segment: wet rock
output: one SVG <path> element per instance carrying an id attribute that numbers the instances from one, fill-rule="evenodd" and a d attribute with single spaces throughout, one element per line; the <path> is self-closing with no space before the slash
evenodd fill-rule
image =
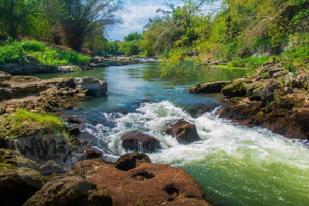
<path id="1" fill-rule="evenodd" d="M 189 92 L 194 94 L 203 93 L 220 93 L 223 88 L 224 87 L 231 83 L 231 81 L 217 81 L 219 82 L 214 82 L 202 84 L 198 84 L 195 86 L 189 89 Z"/>
<path id="2" fill-rule="evenodd" d="M 121 137 L 122 143 L 123 148 L 128 149 L 126 150 L 137 151 L 141 150 L 144 151 L 151 152 L 161 148 L 160 143 L 156 138 L 150 135 L 145 134 L 137 131 L 131 131 L 129 132 L 128 132 Z"/>
<path id="3" fill-rule="evenodd" d="M 188 144 L 193 142 L 196 141 L 200 140 L 200 138 L 197 132 L 196 126 L 184 120 L 179 120 L 177 121 L 169 124 L 167 130 L 166 128 L 166 133 L 173 136 L 174 137 L 176 137 L 177 141 L 184 144 Z"/>
<path id="4" fill-rule="evenodd" d="M 52 180 L 45 185 L 41 190 L 36 193 L 29 199 L 27 201 L 23 206 L 43 206 L 47 205 L 68 206 L 72 205 L 81 206 L 102 206 L 100 205 L 108 206 L 112 206 L 112 200 L 104 189 L 98 189 L 95 184 L 94 184 L 79 176 L 71 176 L 73 177 L 68 177 Z"/>
<path id="5" fill-rule="evenodd" d="M 134 205 L 190 205 L 195 206 L 202 205 L 207 206 L 208 204 L 203 198 L 203 193 L 199 186 L 187 173 L 182 170 L 166 165 L 146 163 L 141 163 L 135 168 L 128 171 L 119 170 L 112 165 L 96 160 L 78 162 L 72 170 L 72 175 L 79 175 L 86 176 L 88 181 L 94 184 L 99 188 L 104 188 L 113 200 L 113 206 Z"/>
<path id="6" fill-rule="evenodd" d="M 96 78 L 92 78 L 88 77 L 90 78 L 75 78 L 74 81 L 76 85 L 76 87 L 80 89 L 85 90 L 87 95 L 89 96 L 96 97 L 105 96 L 107 91 L 107 84 L 106 82 Z"/>
<path id="7" fill-rule="evenodd" d="M 43 186 L 43 182 L 42 178 L 38 172 L 34 170 L 27 168 L 4 168 L 3 164 L 1 164 L 0 175 L 0 197 L 1 205 L 6 206 L 20 206 L 37 191 Z"/>
<path id="8" fill-rule="evenodd" d="M 90 147 L 88 149 L 87 147 L 84 151 L 84 154 L 82 158 L 84 160 L 97 159 L 102 158 L 103 154 L 100 150 Z"/>
<path id="9" fill-rule="evenodd" d="M 116 164 L 116 168 L 120 170 L 127 171 L 131 169 L 133 169 L 137 167 L 140 163 L 151 163 L 151 161 L 149 157 L 145 154 L 139 153 L 131 153 L 122 156 L 117 160 Z"/>
<path id="10" fill-rule="evenodd" d="M 68 123 L 75 124 L 82 124 L 83 122 L 83 121 L 79 116 L 75 115 L 72 115 L 68 116 L 65 118 Z"/>
<path id="11" fill-rule="evenodd" d="M 243 81 L 239 80 L 240 81 L 236 81 L 224 87 L 221 92 L 222 92 L 223 95 L 227 97 L 241 97 L 245 96 L 247 91 L 246 90 L 245 83 Z"/>
<path id="12" fill-rule="evenodd" d="M 42 174 L 45 175 L 49 175 L 57 173 L 61 173 L 65 171 L 64 170 L 63 167 L 58 164 L 57 162 L 51 160 L 45 163 L 46 164 L 41 165 L 39 169 Z"/>

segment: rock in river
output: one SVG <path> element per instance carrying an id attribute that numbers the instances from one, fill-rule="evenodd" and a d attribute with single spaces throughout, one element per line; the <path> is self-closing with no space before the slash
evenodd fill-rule
<path id="1" fill-rule="evenodd" d="M 161 148 L 160 143 L 156 138 L 150 135 L 145 134 L 137 131 L 131 131 L 129 132 L 128 132 L 121 137 L 122 143 L 123 148 L 134 151 L 142 150 L 146 151 L 151 152 L 157 149 L 159 149 Z"/>
<path id="2" fill-rule="evenodd" d="M 106 95 L 107 89 L 107 84 L 106 82 L 96 78 L 92 78 L 88 77 L 90 78 L 75 78 L 74 81 L 76 87 L 81 89 L 86 90 L 86 94 L 89 96 L 97 97 L 104 96 Z"/>
<path id="3" fill-rule="evenodd" d="M 189 89 L 189 92 L 194 94 L 203 93 L 220 93 L 222 89 L 222 88 L 231 83 L 230 81 L 216 81 L 218 82 L 214 82 L 202 84 L 198 84 L 195 86 Z"/>
<path id="4" fill-rule="evenodd" d="M 117 161 L 116 164 L 116 168 L 121 169 L 119 170 L 127 171 L 129 170 L 137 167 L 137 165 L 144 162 L 145 163 L 151 163 L 151 162 L 150 158 L 146 155 L 141 153 L 131 153 L 120 157 Z"/>
<path id="5" fill-rule="evenodd" d="M 169 124 L 167 130 L 166 128 L 166 133 L 175 137 L 176 137 L 177 141 L 184 144 L 188 144 L 193 142 L 196 141 L 200 140 L 200 138 L 197 132 L 196 126 L 184 120 L 179 120 L 175 122 Z"/>

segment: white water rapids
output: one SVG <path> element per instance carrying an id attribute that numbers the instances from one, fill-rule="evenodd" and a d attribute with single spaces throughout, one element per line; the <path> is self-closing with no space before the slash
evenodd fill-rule
<path id="1" fill-rule="evenodd" d="M 182 109 L 175 106 L 169 101 L 163 101 L 158 103 L 144 103 L 133 113 L 124 114 L 116 113 L 102 113 L 106 122 L 95 126 L 89 125 L 85 130 L 96 137 L 98 148 L 104 151 L 107 158 L 114 159 L 127 152 L 121 146 L 120 138 L 126 131 L 137 130 L 157 137 L 161 141 L 162 150 L 148 154 L 153 162 L 170 164 L 184 168 L 199 181 L 206 194 L 223 205 L 299 205 L 304 206 L 309 205 L 309 148 L 301 142 L 293 141 L 261 128 L 249 128 L 237 125 L 217 117 L 214 112 L 207 113 L 195 119 Z M 179 119 L 184 119 L 195 124 L 202 140 L 189 145 L 179 144 L 176 139 L 164 133 L 167 123 Z"/>

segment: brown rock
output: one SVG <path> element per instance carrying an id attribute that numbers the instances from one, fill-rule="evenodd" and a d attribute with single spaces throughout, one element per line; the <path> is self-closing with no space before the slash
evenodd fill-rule
<path id="1" fill-rule="evenodd" d="M 128 150 L 137 151 L 142 150 L 150 152 L 161 148 L 160 143 L 156 138 L 150 135 L 145 134 L 137 131 L 131 131 L 129 132 L 128 132 L 121 137 L 123 149 L 124 148 Z"/>
<path id="2" fill-rule="evenodd" d="M 48 205 L 67 206 L 73 205 L 78 206 L 113 206 L 112 201 L 104 189 L 97 189 L 96 185 L 79 176 L 72 176 L 53 180 L 49 182 L 39 191 L 32 196 L 23 206 L 44 206 Z"/>
<path id="3" fill-rule="evenodd" d="M 117 161 L 116 164 L 116 168 L 120 170 L 127 171 L 131 169 L 133 169 L 137 167 L 139 163 L 151 163 L 151 161 L 149 157 L 145 154 L 139 153 L 131 153 L 120 157 Z"/>
<path id="4" fill-rule="evenodd" d="M 177 141 L 184 144 L 188 144 L 193 142 L 196 141 L 200 140 L 200 138 L 197 132 L 196 126 L 184 120 L 178 120 L 177 122 L 171 123 L 169 124 L 167 130 L 166 128 L 166 133 L 175 137 L 176 137 Z"/>
<path id="5" fill-rule="evenodd" d="M 145 205 L 149 206 L 166 205 L 176 205 L 197 206 L 201 205 L 206 206 L 208 205 L 203 198 L 203 194 L 197 183 L 184 171 L 167 165 L 144 163 L 139 164 L 136 168 L 126 171 L 119 170 L 112 165 L 106 164 L 101 161 L 90 160 L 77 163 L 73 170 L 73 173 L 79 175 L 85 175 L 88 181 L 92 182 L 99 188 L 104 188 L 111 197 L 113 202 L 113 206 L 136 205 Z"/>

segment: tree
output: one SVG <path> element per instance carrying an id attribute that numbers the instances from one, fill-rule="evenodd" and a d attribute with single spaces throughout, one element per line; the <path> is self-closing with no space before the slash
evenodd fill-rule
<path id="1" fill-rule="evenodd" d="M 63 9 L 63 14 L 61 17 L 60 23 L 63 31 L 66 45 L 72 48 L 77 51 L 81 51 L 85 38 L 88 35 L 96 29 L 98 25 L 102 25 L 102 31 L 104 26 L 115 23 L 116 17 L 115 19 L 114 13 L 118 7 L 117 1 L 109 0 L 89 0 L 85 1 L 79 0 L 59 0 Z"/>
<path id="2" fill-rule="evenodd" d="M 32 26 L 34 26 L 32 21 L 34 17 L 40 14 L 40 0 L 0 0 L 0 31 L 2 35 L 16 39 L 20 35 L 27 33 Z"/>

